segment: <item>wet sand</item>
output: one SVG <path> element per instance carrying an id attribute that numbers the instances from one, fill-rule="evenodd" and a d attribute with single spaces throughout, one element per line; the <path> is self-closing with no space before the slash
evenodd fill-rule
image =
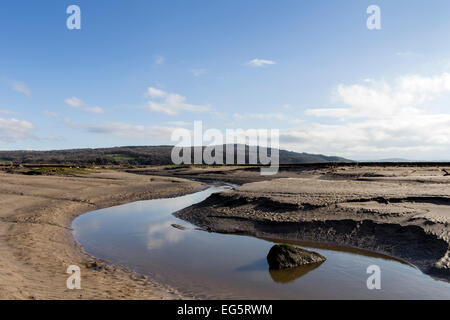
<path id="1" fill-rule="evenodd" d="M 0 299 L 169 299 L 190 298 L 165 285 L 136 274 L 119 266 L 104 265 L 97 268 L 91 267 L 102 263 L 85 254 L 73 238 L 70 227 L 74 218 L 85 212 L 139 200 L 178 196 L 203 189 L 202 183 L 173 178 L 144 176 L 108 170 L 102 171 L 97 170 L 91 174 L 67 177 L 59 176 L 32 176 L 0 173 Z M 67 290 L 66 281 L 69 276 L 66 272 L 68 265 L 78 265 L 81 269 L 81 290 Z"/>

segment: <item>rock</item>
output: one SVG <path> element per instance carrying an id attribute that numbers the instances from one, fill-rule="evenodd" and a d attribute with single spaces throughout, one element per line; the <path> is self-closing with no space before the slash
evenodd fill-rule
<path id="1" fill-rule="evenodd" d="M 91 269 L 97 268 L 98 266 L 97 262 L 93 261 L 89 261 L 91 262 L 88 262 L 85 264 L 86 268 Z"/>
<path id="2" fill-rule="evenodd" d="M 318 263 L 325 262 L 326 258 L 320 254 L 315 252 L 309 251 L 292 246 L 286 245 L 281 245 L 277 244 L 272 247 L 269 252 L 267 256 L 267 260 L 269 264 L 269 268 L 273 270 L 277 270 Z"/>
<path id="3" fill-rule="evenodd" d="M 105 263 L 104 262 L 99 260 L 100 261 L 89 261 L 86 263 L 85 264 L 86 268 L 93 270 L 101 270 L 105 265 Z"/>
<path id="4" fill-rule="evenodd" d="M 186 227 L 183 226 L 178 224 L 171 224 L 171 226 L 177 229 L 182 230 L 186 230 Z"/>

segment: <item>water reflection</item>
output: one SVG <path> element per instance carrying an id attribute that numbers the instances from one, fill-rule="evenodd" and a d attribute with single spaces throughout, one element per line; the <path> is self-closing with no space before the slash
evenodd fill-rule
<path id="1" fill-rule="evenodd" d="M 246 265 L 241 266 L 235 269 L 239 272 L 267 272 L 270 274 L 270 278 L 276 283 L 287 283 L 292 282 L 298 279 L 321 266 L 324 263 L 317 263 L 285 269 L 278 270 L 270 269 L 269 264 L 266 258 L 261 258 L 254 261 Z"/>
<path id="2" fill-rule="evenodd" d="M 312 264 L 286 269 L 277 270 L 269 269 L 269 272 L 271 277 L 274 282 L 281 283 L 287 283 L 292 282 L 304 276 L 310 272 L 318 268 L 323 263 L 315 263 L 317 264 Z"/>
<path id="3" fill-rule="evenodd" d="M 269 269 L 268 264 L 266 258 L 262 258 L 254 261 L 249 264 L 242 266 L 237 268 L 236 271 L 244 272 L 259 271 L 264 271 Z"/>
<path id="4" fill-rule="evenodd" d="M 174 222 L 169 220 L 164 222 L 155 224 L 148 226 L 147 235 L 147 246 L 148 250 L 158 249 L 168 244 L 174 244 L 182 240 L 186 233 L 182 230 L 173 227 Z"/>

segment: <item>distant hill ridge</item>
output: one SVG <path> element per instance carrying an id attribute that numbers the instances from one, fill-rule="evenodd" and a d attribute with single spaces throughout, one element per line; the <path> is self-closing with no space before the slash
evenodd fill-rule
<path id="1" fill-rule="evenodd" d="M 108 148 L 88 149 L 74 149 L 43 151 L 0 151 L 0 163 L 5 162 L 41 164 L 49 163 L 54 164 L 75 164 L 118 165 L 165 165 L 172 164 L 171 155 L 173 146 L 166 146 L 129 146 Z M 298 153 L 293 151 L 279 150 L 279 162 L 283 164 L 310 163 L 339 162 L 348 162 L 352 160 L 334 156 L 327 156 L 319 154 Z M 248 163 L 250 148 L 246 144 L 245 148 L 246 156 L 246 163 Z M 226 146 L 224 146 L 224 157 L 226 153 Z M 237 151 L 237 145 L 235 145 L 233 150 Z M 271 150 L 267 153 L 271 154 Z M 191 147 L 192 152 L 194 147 Z"/>

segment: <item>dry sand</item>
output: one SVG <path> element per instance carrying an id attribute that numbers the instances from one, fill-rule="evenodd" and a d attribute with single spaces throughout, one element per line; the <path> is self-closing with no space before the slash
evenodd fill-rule
<path id="1" fill-rule="evenodd" d="M 138 200 L 177 196 L 183 194 L 194 192 L 203 188 L 201 183 L 174 178 L 141 176 L 133 174 L 113 171 L 97 171 L 88 175 L 70 176 L 31 176 L 0 173 L 0 299 L 167 299 L 190 298 L 181 294 L 169 287 L 133 273 L 120 266 L 105 265 L 94 270 L 86 268 L 95 260 L 83 252 L 73 238 L 70 227 L 74 218 L 85 212 Z M 70 276 L 66 272 L 68 265 L 78 265 L 81 269 L 81 290 L 67 290 L 66 279 Z"/>

